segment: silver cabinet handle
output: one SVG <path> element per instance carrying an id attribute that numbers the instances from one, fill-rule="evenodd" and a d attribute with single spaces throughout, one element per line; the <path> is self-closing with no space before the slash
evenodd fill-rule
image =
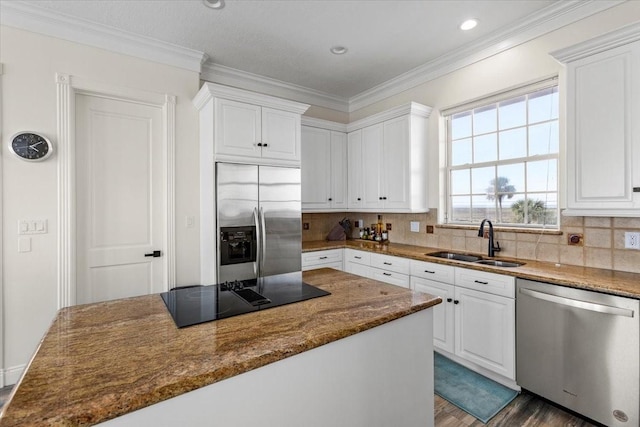
<path id="1" fill-rule="evenodd" d="M 634 310 L 600 304 L 563 297 L 524 288 L 520 288 L 520 293 L 535 298 L 571 307 L 593 311 L 608 314 L 624 316 L 633 318 Z"/>

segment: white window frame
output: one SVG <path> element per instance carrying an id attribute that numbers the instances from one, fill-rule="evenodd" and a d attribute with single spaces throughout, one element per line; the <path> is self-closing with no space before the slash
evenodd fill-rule
<path id="1" fill-rule="evenodd" d="M 456 222 L 452 221 L 451 172 L 457 170 L 473 169 L 490 166 L 499 166 L 524 163 L 533 161 L 555 159 L 557 167 L 556 181 L 558 186 L 555 191 L 548 191 L 548 193 L 555 193 L 556 199 L 556 224 L 539 224 L 501 223 L 493 222 L 498 225 L 515 229 L 546 229 L 559 230 L 561 218 L 560 213 L 560 184 L 561 166 L 560 159 L 561 143 L 559 143 L 558 152 L 551 154 L 529 156 L 484 162 L 452 166 L 450 163 L 452 158 L 451 121 L 452 117 L 457 114 L 496 104 L 525 95 L 531 94 L 538 91 L 555 87 L 559 88 L 557 76 L 552 76 L 544 79 L 501 91 L 441 110 L 441 115 L 444 120 L 446 155 L 444 160 L 445 196 L 442 201 L 443 213 L 440 217 L 443 224 L 456 226 L 477 225 L 470 222 Z M 528 193 L 526 186 L 526 170 L 525 173 L 525 194 Z M 550 121 L 559 121 L 560 117 Z M 529 122 L 525 127 L 529 129 Z M 536 125 L 546 122 L 537 122 Z"/>

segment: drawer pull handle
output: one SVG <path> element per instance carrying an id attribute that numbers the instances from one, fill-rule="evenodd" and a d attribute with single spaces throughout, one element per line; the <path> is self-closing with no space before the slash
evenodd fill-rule
<path id="1" fill-rule="evenodd" d="M 434 274 L 435 274 L 435 271 L 424 270 L 425 273 Z"/>
<path id="2" fill-rule="evenodd" d="M 474 282 L 480 284 L 486 285 L 489 283 L 484 281 L 475 280 Z"/>
<path id="3" fill-rule="evenodd" d="M 383 275 L 387 276 L 391 276 L 393 274 L 389 273 L 383 272 Z"/>
<path id="4" fill-rule="evenodd" d="M 355 259 L 363 259 L 359 256 L 354 256 Z"/>
<path id="5" fill-rule="evenodd" d="M 451 298 L 447 298 L 447 300 L 445 301 L 449 302 L 449 303 L 453 301 L 453 299 Z"/>
<path id="6" fill-rule="evenodd" d="M 325 256 L 323 256 L 318 259 L 324 260 L 322 259 L 326 259 L 329 257 Z"/>
<path id="7" fill-rule="evenodd" d="M 392 265 L 392 263 L 387 262 L 383 262 L 384 265 Z"/>
<path id="8" fill-rule="evenodd" d="M 458 300 L 454 300 L 454 304 L 459 304 L 460 301 Z"/>

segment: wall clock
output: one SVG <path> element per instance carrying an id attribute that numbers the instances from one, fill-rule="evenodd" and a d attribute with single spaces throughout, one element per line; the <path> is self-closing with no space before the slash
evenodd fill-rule
<path id="1" fill-rule="evenodd" d="M 53 153 L 53 147 L 49 139 L 42 135 L 34 132 L 23 131 L 17 133 L 11 137 L 9 147 L 10 150 L 21 159 L 29 161 L 41 161 L 46 159 Z"/>

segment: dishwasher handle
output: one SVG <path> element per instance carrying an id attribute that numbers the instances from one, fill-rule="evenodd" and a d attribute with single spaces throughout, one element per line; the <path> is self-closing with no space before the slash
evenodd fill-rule
<path id="1" fill-rule="evenodd" d="M 607 314 L 624 316 L 634 318 L 634 310 L 600 304 L 599 304 L 558 296 L 525 288 L 520 288 L 519 293 L 535 298 L 571 307 L 593 311 Z"/>

